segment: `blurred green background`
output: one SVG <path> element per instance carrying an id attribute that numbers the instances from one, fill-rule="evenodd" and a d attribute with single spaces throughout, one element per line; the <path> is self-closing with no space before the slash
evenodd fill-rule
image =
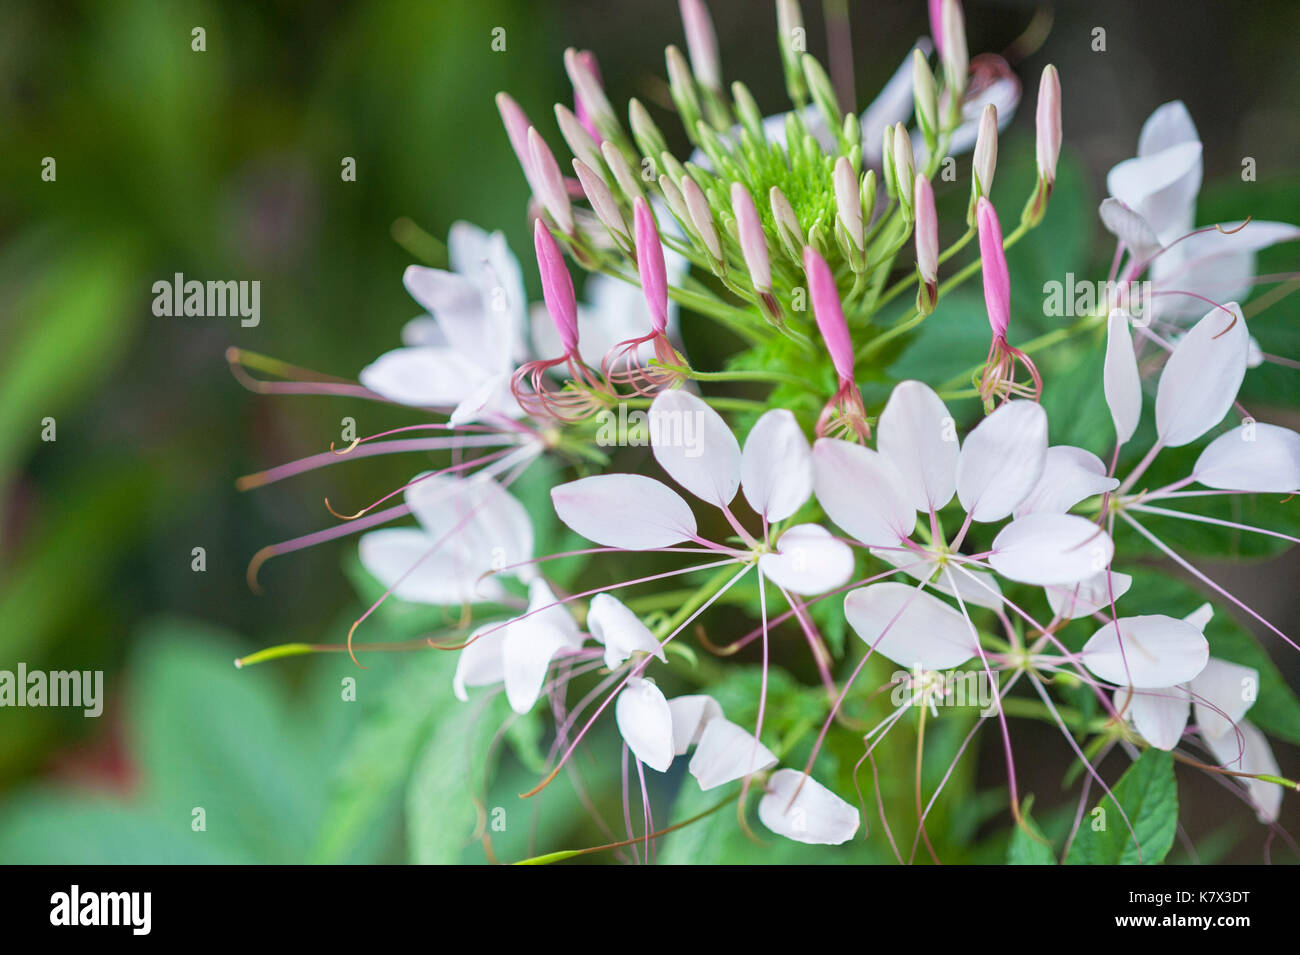
<path id="1" fill-rule="evenodd" d="M 237 493 L 234 478 L 325 448 L 350 414 L 363 434 L 405 422 L 403 416 L 340 399 L 252 396 L 231 378 L 222 354 L 232 344 L 346 378 L 396 343 L 401 325 L 418 311 L 399 281 L 413 255 L 394 238 L 394 224 L 408 219 L 441 240 L 457 218 L 504 230 L 516 252 L 528 252 L 524 183 L 492 106 L 493 93 L 508 89 L 557 146 L 550 104 L 571 101 L 559 57 L 566 45 L 596 50 L 613 103 L 639 95 L 683 147 L 664 109 L 662 47 L 683 41 L 675 3 L 477 1 L 349 3 L 33 2 L 0 5 L 0 617 L 0 668 L 104 669 L 108 705 L 98 721 L 60 709 L 0 710 L 0 861 L 261 861 L 485 858 L 477 843 L 463 852 L 475 810 L 438 793 L 446 739 L 482 731 L 450 698 L 448 661 L 427 655 L 369 656 L 363 672 L 338 655 L 236 672 L 230 660 L 269 644 L 342 640 L 360 608 L 351 540 L 274 560 L 263 569 L 264 597 L 248 592 L 244 566 L 258 547 L 330 525 L 322 499 L 357 508 L 410 477 L 411 460 L 351 462 L 250 493 Z M 1170 2 L 1059 4 L 1046 42 L 1015 64 L 1029 89 L 1002 153 L 1028 155 L 1037 72 L 1050 60 L 1061 68 L 1071 186 L 1020 255 L 1026 266 L 1069 250 L 1080 273 L 1109 258 L 1093 214 L 1109 165 L 1133 153 L 1142 119 L 1164 100 L 1186 99 L 1205 142 L 1206 185 L 1199 222 L 1253 214 L 1300 223 L 1299 81 L 1293 55 L 1300 8 L 1286 0 L 1239 4 Z M 752 0 L 713 0 L 727 75 L 745 80 L 768 113 L 785 109 L 770 5 Z M 925 3 L 850 3 L 860 110 L 926 27 Z M 262 321 L 153 317 L 151 285 L 178 272 L 192 279 L 260 279 Z M 1190 779 L 1190 826 L 1219 834 L 1221 858 L 1257 859 L 1263 831 L 1218 786 Z M 1300 633 L 1294 554 L 1221 573 L 1252 604 L 1290 633 Z M 1033 18 L 1035 3 L 966 2 L 971 51 L 1008 52 Z M 511 826 L 502 857 L 523 855 L 531 826 L 550 833 L 542 847 L 597 842 L 570 793 L 558 793 L 530 826 Z M 1269 369 L 1254 387 L 1262 418 L 1296 427 L 1300 373 Z M 1059 737 L 1024 733 L 1034 787 L 1055 804 L 1065 756 Z M 1300 357 L 1300 312 L 1291 298 L 1270 314 L 1270 350 Z M 427 618 L 395 608 L 365 638 L 418 635 Z M 813 53 L 826 53 L 821 3 L 805 3 Z M 1260 271 L 1295 270 L 1295 247 L 1269 252 Z M 1257 159 L 1259 183 L 1239 182 L 1241 157 Z M 1295 686 L 1298 661 L 1265 644 Z M 979 776 L 995 786 L 1003 774 L 995 751 Z M 208 833 L 191 832 L 191 807 L 207 808 Z M 357 679 L 357 703 L 339 703 L 343 678 Z M 1108 28 L 1107 53 L 1089 49 L 1095 25 Z M 534 777 L 523 754 L 507 789 Z M 191 549 L 206 548 L 207 572 L 191 571 Z M 57 441 L 40 441 L 43 418 L 57 419 Z M 1279 747 L 1283 770 L 1300 768 L 1294 748 Z M 191 51 L 192 28 L 206 30 L 206 52 Z M 56 159 L 57 181 L 41 181 L 43 158 Z M 356 159 L 356 182 L 340 179 L 343 158 Z M 505 28 L 506 51 L 491 49 L 495 27 Z M 538 293 L 529 255 L 521 255 L 532 293 Z M 1283 821 L 1300 819 L 1291 797 Z"/>

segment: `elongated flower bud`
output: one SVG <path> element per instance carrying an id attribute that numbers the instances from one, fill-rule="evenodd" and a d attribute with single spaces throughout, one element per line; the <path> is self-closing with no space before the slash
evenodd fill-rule
<path id="1" fill-rule="evenodd" d="M 598 142 L 583 125 L 575 114 L 561 104 L 556 104 L 555 113 L 561 134 L 573 155 L 598 174 L 603 168 Z"/>
<path id="2" fill-rule="evenodd" d="M 721 262 L 723 258 L 720 237 L 715 224 L 711 207 L 706 196 L 693 179 L 688 176 L 682 180 L 681 189 L 693 226 L 714 262 Z"/>
<path id="3" fill-rule="evenodd" d="M 941 58 L 944 51 L 942 22 L 943 0 L 928 0 L 928 9 L 931 37 Z"/>
<path id="4" fill-rule="evenodd" d="M 656 156 L 668 150 L 666 141 L 642 103 L 634 98 L 629 101 L 629 122 L 634 140 L 644 156 Z"/>
<path id="5" fill-rule="evenodd" d="M 567 190 L 559 167 L 551 151 L 535 128 L 530 127 L 528 133 L 529 154 L 540 192 L 539 199 L 548 213 L 563 232 L 572 235 L 574 222 Z"/>
<path id="6" fill-rule="evenodd" d="M 902 123 L 898 123 L 895 127 L 892 139 L 893 151 L 893 169 L 898 200 L 906 218 L 911 219 L 913 214 L 911 205 L 915 173 L 913 153 L 910 136 Z"/>
<path id="7" fill-rule="evenodd" d="M 576 117 L 594 140 L 598 143 L 602 141 L 603 137 L 589 107 L 575 89 L 574 101 Z M 593 52 L 584 50 L 577 53 L 577 60 L 583 68 L 598 84 L 602 83 L 598 62 Z"/>
<path id="8" fill-rule="evenodd" d="M 918 173 L 915 180 L 914 197 L 915 221 L 915 235 L 917 266 L 921 281 L 921 287 L 918 291 L 918 309 L 921 314 L 928 314 L 937 304 L 937 274 L 939 249 L 938 234 L 938 223 L 934 197 L 931 185 L 924 175 Z"/>
<path id="9" fill-rule="evenodd" d="M 954 126 L 961 114 L 961 106 L 967 84 L 969 69 L 969 60 L 963 16 L 959 0 L 944 0 L 941 16 L 942 53 L 945 81 L 950 97 L 950 121 Z"/>
<path id="10" fill-rule="evenodd" d="M 1062 139 L 1061 96 L 1059 75 L 1054 65 L 1048 65 L 1043 71 L 1040 83 L 1036 115 L 1036 154 L 1039 177 L 1045 182 L 1049 195 L 1055 179 Z"/>
<path id="11" fill-rule="evenodd" d="M 671 213 L 680 221 L 684 223 L 689 221 L 689 211 L 686 206 L 683 195 L 678 187 L 668 175 L 660 175 L 658 182 L 666 203 Z"/>
<path id="12" fill-rule="evenodd" d="M 634 221 L 637 265 L 644 296 L 649 308 L 653 330 L 661 334 L 665 331 L 667 319 L 668 291 L 665 260 L 659 234 L 653 213 L 646 199 L 637 199 L 634 208 Z"/>
<path id="13" fill-rule="evenodd" d="M 599 220 L 617 241 L 627 241 L 630 237 L 626 221 L 609 187 L 594 170 L 578 159 L 573 159 L 573 167 L 590 205 Z"/>
<path id="14" fill-rule="evenodd" d="M 1010 285 L 1009 274 L 1003 246 L 1002 230 L 996 212 L 987 198 L 981 198 L 977 204 L 977 219 L 985 299 L 989 322 L 995 339 L 1005 340 L 1009 324 L 1009 307 Z"/>
<path id="15" fill-rule="evenodd" d="M 535 195 L 539 193 L 535 180 L 528 142 L 528 131 L 532 127 L 526 114 L 514 99 L 504 92 L 499 92 L 496 97 L 496 103 L 511 145 L 531 190 Z"/>
<path id="16" fill-rule="evenodd" d="M 607 140 L 601 145 L 601 153 L 616 182 L 626 198 L 630 202 L 643 195 L 640 182 L 629 166 L 621 151 L 611 142 Z"/>
<path id="17" fill-rule="evenodd" d="M 806 247 L 803 251 L 803 263 L 809 287 L 809 294 L 816 322 L 838 376 L 843 381 L 852 381 L 854 377 L 854 356 L 852 344 L 837 287 L 830 269 L 824 258 L 813 247 Z"/>
<path id="18" fill-rule="evenodd" d="M 666 67 L 671 95 L 680 117 L 684 129 L 692 142 L 696 142 L 696 129 L 702 118 L 702 109 L 695 83 L 685 58 L 677 47 L 671 45 L 665 49 Z"/>
<path id="19" fill-rule="evenodd" d="M 862 196 L 858 180 L 850 160 L 846 157 L 840 157 L 836 162 L 832 176 L 837 210 L 837 220 L 856 250 L 863 250 L 865 242 Z"/>
<path id="20" fill-rule="evenodd" d="M 592 69 L 593 59 L 583 57 L 577 49 L 569 48 L 564 53 L 564 65 L 577 99 L 598 130 L 608 138 L 610 134 L 618 131 L 618 121 L 604 92 L 601 82 Z"/>
<path id="21" fill-rule="evenodd" d="M 918 48 L 913 50 L 913 92 L 917 125 L 921 130 L 928 148 L 932 149 L 937 141 L 938 130 L 937 101 L 934 79 L 925 54 Z"/>
<path id="22" fill-rule="evenodd" d="M 539 218 L 534 225 L 534 241 L 543 291 L 544 303 L 561 339 L 566 355 L 576 355 L 578 343 L 577 308 L 572 280 L 559 246 L 544 223 Z"/>
<path id="23" fill-rule="evenodd" d="M 977 199 L 990 196 L 997 161 L 998 137 L 996 106 L 991 103 L 986 105 L 981 115 L 973 157 L 971 197 L 967 217 L 968 224 L 974 225 Z"/>
<path id="24" fill-rule="evenodd" d="M 680 10 L 693 72 L 698 82 L 707 88 L 716 91 L 721 89 L 721 74 L 716 33 L 707 9 L 702 0 L 680 0 Z"/>
<path id="25" fill-rule="evenodd" d="M 892 199 L 897 197 L 897 180 L 895 172 L 893 142 L 895 130 L 893 126 L 886 125 L 882 134 L 882 149 L 881 153 L 882 161 L 883 178 L 888 196 Z"/>
<path id="26" fill-rule="evenodd" d="M 800 6 L 798 0 L 777 0 L 778 40 L 785 76 L 787 88 L 791 101 L 800 106 L 806 99 L 807 92 L 800 60 L 802 53 L 806 48 L 806 36 Z"/>
<path id="27" fill-rule="evenodd" d="M 789 255 L 798 262 L 800 250 L 804 244 L 802 229 L 792 206 L 778 187 L 772 186 L 769 192 L 770 206 L 779 236 Z"/>
<path id="28" fill-rule="evenodd" d="M 737 225 L 738 239 L 750 277 L 755 289 L 760 292 L 770 292 L 772 287 L 770 261 L 762 224 L 750 193 L 741 183 L 732 183 L 730 191 L 732 209 Z"/>

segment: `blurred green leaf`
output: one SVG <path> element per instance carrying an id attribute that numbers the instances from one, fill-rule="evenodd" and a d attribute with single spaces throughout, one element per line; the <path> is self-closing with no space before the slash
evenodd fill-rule
<path id="1" fill-rule="evenodd" d="M 1066 864 L 1114 865 L 1119 864 L 1157 864 L 1162 861 L 1172 845 L 1177 824 L 1178 803 L 1172 756 L 1167 752 L 1151 748 L 1129 767 L 1112 790 L 1113 796 L 1106 796 L 1098 806 L 1103 812 L 1098 814 L 1096 808 L 1085 818 L 1065 860 Z"/>

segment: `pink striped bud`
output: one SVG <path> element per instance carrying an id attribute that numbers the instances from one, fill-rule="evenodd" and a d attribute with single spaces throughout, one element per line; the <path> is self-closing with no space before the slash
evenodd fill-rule
<path id="1" fill-rule="evenodd" d="M 721 73 L 716 34 L 707 9 L 702 0 L 680 0 L 679 6 L 693 73 L 700 84 L 709 89 L 718 91 L 721 87 Z"/>
<path id="2" fill-rule="evenodd" d="M 817 325 L 825 343 L 835 369 L 841 381 L 854 381 L 854 356 L 852 344 L 835 281 L 826 260 L 810 246 L 803 249 L 804 267 L 809 286 L 809 293 Z"/>
<path id="3" fill-rule="evenodd" d="M 1055 179 L 1062 139 L 1061 96 L 1059 75 L 1054 65 L 1048 65 L 1043 71 L 1040 83 L 1036 115 L 1036 154 L 1039 176 L 1046 184 L 1049 194 Z"/>
<path id="4" fill-rule="evenodd" d="M 980 198 L 977 204 L 977 219 L 986 306 L 990 325 L 995 340 L 1005 340 L 1009 324 L 1009 308 L 1010 286 L 1009 274 L 1003 246 L 1002 230 L 996 212 L 987 198 Z"/>
<path id="5" fill-rule="evenodd" d="M 918 270 L 933 299 L 937 277 L 939 245 L 937 216 L 934 197 L 931 185 L 924 175 L 918 173 L 915 180 L 914 196 L 916 253 Z"/>
<path id="6" fill-rule="evenodd" d="M 598 127 L 617 128 L 617 119 L 604 92 L 600 79 L 593 71 L 595 60 L 588 54 L 586 58 L 577 50 L 569 48 L 564 53 L 564 64 L 575 94 L 575 102 L 580 102 L 589 122 Z"/>
<path id="7" fill-rule="evenodd" d="M 578 340 L 577 307 L 573 283 L 559 246 L 544 223 L 538 218 L 534 228 L 534 240 L 545 305 L 559 335 L 567 356 L 577 355 Z"/>
<path id="8" fill-rule="evenodd" d="M 741 183 L 735 182 L 731 187 L 732 210 L 737 222 L 738 238 L 747 268 L 756 291 L 770 293 L 772 286 L 770 263 L 763 227 L 753 200 L 747 189 Z"/>
<path id="9" fill-rule="evenodd" d="M 653 330 L 661 334 L 665 331 L 667 320 L 668 292 L 665 260 L 659 233 L 654 216 L 646 200 L 638 197 L 634 206 L 634 223 L 637 265 L 644 296 L 650 311 Z"/>
<path id="10" fill-rule="evenodd" d="M 566 234 L 572 234 L 574 223 L 571 206 L 565 182 L 552 152 L 534 127 L 529 127 L 528 132 L 529 155 L 536 181 L 535 186 L 539 193 L 537 197 L 558 227 Z"/>
<path id="11" fill-rule="evenodd" d="M 604 181 L 594 170 L 578 159 L 573 159 L 573 166 L 584 192 L 593 211 L 604 226 L 617 239 L 625 239 L 630 235 L 626 221 L 612 193 Z"/>
<path id="12" fill-rule="evenodd" d="M 603 168 L 598 140 L 593 138 L 575 114 L 558 102 L 555 106 L 556 119 L 562 136 L 573 155 L 598 174 Z"/>
<path id="13" fill-rule="evenodd" d="M 503 91 L 496 95 L 496 103 L 511 145 L 532 191 L 537 193 L 528 143 L 528 130 L 532 127 L 527 116 L 515 100 Z"/>
<path id="14" fill-rule="evenodd" d="M 574 98 L 574 111 L 578 120 L 598 145 L 603 139 L 591 111 L 576 88 Z M 577 53 L 576 58 L 585 73 L 594 79 L 596 84 L 601 84 L 601 73 L 594 53 L 584 50 Z"/>

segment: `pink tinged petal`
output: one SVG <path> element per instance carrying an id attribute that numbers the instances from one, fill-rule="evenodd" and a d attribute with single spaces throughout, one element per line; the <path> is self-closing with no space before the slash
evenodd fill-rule
<path id="1" fill-rule="evenodd" d="M 1056 168 L 1062 141 L 1061 98 L 1059 75 L 1053 64 L 1044 68 L 1040 81 L 1036 117 L 1036 157 L 1039 174 L 1049 185 L 1055 181 Z"/>
<path id="2" fill-rule="evenodd" d="M 932 188 L 929 182 L 922 173 L 917 173 L 915 181 L 914 190 L 915 236 L 917 264 L 923 280 L 931 285 L 936 281 L 937 275 L 939 248 L 937 213 Z"/>
<path id="3" fill-rule="evenodd" d="M 1146 260 L 1161 248 L 1161 242 L 1148 222 L 1140 215 L 1124 203 L 1113 197 L 1108 197 L 1100 204 L 1099 214 L 1103 224 L 1125 247 L 1132 251 L 1138 261 Z"/>
<path id="4" fill-rule="evenodd" d="M 994 337 L 1005 338 L 1009 324 L 1010 280 L 1003 245 L 1002 230 L 993 206 L 986 198 L 981 197 L 977 204 L 977 219 L 983 278 L 983 284 L 988 317 Z"/>
<path id="5" fill-rule="evenodd" d="M 634 222 L 637 265 L 644 296 L 650 312 L 653 331 L 660 333 L 665 332 L 668 309 L 668 288 L 665 261 L 661 241 L 653 213 L 644 198 L 637 198 L 634 207 Z"/>
<path id="6" fill-rule="evenodd" d="M 1165 446 L 1178 447 L 1194 441 L 1220 422 L 1232 406 L 1245 374 L 1249 345 L 1249 335 L 1239 306 L 1235 303 L 1227 303 L 1226 310 L 1215 308 L 1193 327 L 1174 349 L 1161 374 L 1156 395 L 1156 415 L 1157 433 Z"/>
<path id="7" fill-rule="evenodd" d="M 1229 770 L 1275 776 L 1281 776 L 1280 768 L 1265 735 L 1251 723 L 1242 721 L 1237 727 L 1241 737 L 1235 732 L 1207 740 L 1210 749 L 1221 766 Z M 1250 798 L 1255 805 L 1258 819 L 1266 825 L 1277 821 L 1284 789 L 1279 784 L 1257 779 L 1242 778 Z"/>
<path id="8" fill-rule="evenodd" d="M 1259 683 L 1258 670 L 1217 658 L 1211 658 L 1204 669 L 1190 683 L 1195 709 L 1196 724 L 1202 736 L 1208 740 L 1215 740 L 1231 734 L 1233 726 L 1240 723 L 1257 698 Z"/>
<path id="9" fill-rule="evenodd" d="M 944 670 L 961 665 L 978 653 L 976 637 L 962 614 L 945 602 L 913 586 L 895 582 L 883 582 L 852 591 L 846 596 L 844 606 L 845 616 L 852 629 L 867 645 L 875 647 L 875 652 L 907 669 Z"/>
<path id="10" fill-rule="evenodd" d="M 776 771 L 768 781 L 765 794 L 759 803 L 758 814 L 764 825 L 773 832 L 798 842 L 819 845 L 838 845 L 848 841 L 856 834 L 860 823 L 858 810 L 821 784 L 796 769 L 783 769 Z"/>
<path id="11" fill-rule="evenodd" d="M 803 262 L 809 285 L 809 293 L 818 327 L 832 360 L 835 369 L 841 380 L 852 381 L 854 374 L 854 351 L 835 281 L 826 260 L 810 246 L 803 249 Z"/>
<path id="12" fill-rule="evenodd" d="M 746 439 L 741 458 L 741 486 L 746 499 L 754 510 L 770 522 L 782 521 L 791 516 L 808 500 L 812 492 L 812 459 L 810 446 L 792 413 L 784 409 L 773 409 L 764 413 L 754 425 Z"/>
<path id="13" fill-rule="evenodd" d="M 698 740 L 696 751 L 689 764 L 689 771 L 696 779 L 702 790 L 709 790 L 776 765 L 779 760 L 772 752 L 754 738 L 753 733 L 723 718 L 714 718 L 707 723 Z"/>
<path id="14" fill-rule="evenodd" d="M 846 441 L 822 438 L 816 441 L 813 448 L 814 491 L 820 504 L 830 518 L 856 540 L 871 546 L 896 546 L 915 529 L 916 517 L 904 479 L 887 458 L 875 451 Z"/>
<path id="15" fill-rule="evenodd" d="M 842 585 L 850 579 L 854 566 L 854 556 L 851 548 L 844 542 L 834 539 L 828 531 L 819 525 L 801 524 L 790 527 L 781 534 L 775 553 L 763 554 L 759 559 L 760 570 L 780 587 L 801 595 L 811 595 L 826 592 Z"/>
<path id="16" fill-rule="evenodd" d="M 652 402 L 649 412 L 649 423 L 653 455 L 663 469 L 680 485 L 701 499 L 720 508 L 728 506 L 735 496 L 741 480 L 741 449 L 725 420 L 703 400 L 683 390 L 661 391 Z"/>
<path id="17" fill-rule="evenodd" d="M 713 697 L 702 694 L 677 696 L 668 701 L 672 717 L 674 755 L 684 755 L 690 747 L 697 744 L 709 722 L 724 717 L 722 708 Z"/>
<path id="18" fill-rule="evenodd" d="M 444 606 L 498 599 L 504 594 L 499 582 L 489 578 L 479 580 L 485 568 L 470 563 L 460 548 L 438 544 L 437 539 L 416 528 L 387 528 L 363 534 L 359 542 L 359 557 L 364 568 L 399 599 L 438 606 Z"/>
<path id="19" fill-rule="evenodd" d="M 955 494 L 959 445 L 953 419 L 942 400 L 928 385 L 918 381 L 905 381 L 895 386 L 878 422 L 878 448 L 902 476 L 913 506 L 919 511 L 941 510 Z"/>
<path id="20" fill-rule="evenodd" d="M 1116 602 L 1131 588 L 1132 576 L 1116 571 L 1103 570 L 1076 583 L 1049 585 L 1044 588 L 1047 599 L 1054 615 L 1068 619 L 1078 619 L 1103 609 L 1108 612 L 1113 598 Z"/>
<path id="21" fill-rule="evenodd" d="M 736 219 L 738 238 L 746 266 L 755 289 L 759 291 L 770 291 L 772 287 L 770 261 L 763 227 L 751 195 L 742 184 L 732 183 L 730 192 L 733 213 Z"/>
<path id="22" fill-rule="evenodd" d="M 1203 485 L 1220 489 L 1259 492 L 1292 493 L 1300 489 L 1300 433 L 1267 423 L 1247 422 L 1222 435 L 1209 444 L 1198 459 L 1191 475 Z"/>
<path id="23" fill-rule="evenodd" d="M 1166 751 L 1174 749 L 1181 740 L 1190 712 L 1190 699 L 1186 688 L 1181 686 L 1147 690 L 1132 690 L 1126 686 L 1115 691 L 1114 702 L 1117 711 L 1122 710 L 1141 736 L 1153 746 Z"/>
<path id="24" fill-rule="evenodd" d="M 638 616 L 619 600 L 608 594 L 601 593 L 592 598 L 587 618 L 587 626 L 592 636 L 605 647 L 604 660 L 606 666 L 612 669 L 623 663 L 635 652 L 652 654 L 662 662 L 667 662 L 665 652 L 661 644 Z"/>
<path id="25" fill-rule="evenodd" d="M 408 347 L 387 352 L 361 370 L 359 380 L 363 386 L 385 398 L 399 403 L 421 407 L 448 407 L 457 405 L 485 381 L 485 373 L 479 366 L 467 360 L 458 352 L 444 348 Z"/>
<path id="26" fill-rule="evenodd" d="M 1162 244 L 1167 244 L 1189 230 L 1194 216 L 1194 203 L 1201 182 L 1202 150 L 1200 142 L 1185 142 L 1155 153 L 1126 160 L 1111 168 L 1107 176 L 1107 191 L 1143 217 L 1156 233 Z"/>
<path id="27" fill-rule="evenodd" d="M 572 279 L 558 244 L 544 223 L 538 218 L 534 228 L 534 240 L 545 304 L 564 346 L 566 355 L 574 355 L 578 346 L 577 305 Z"/>
<path id="28" fill-rule="evenodd" d="M 1110 314 L 1108 321 L 1108 334 L 1103 373 L 1103 385 L 1104 393 L 1116 431 L 1118 444 L 1125 444 L 1132 436 L 1140 420 L 1142 400 L 1141 379 L 1132 340 L 1129 315 L 1123 309 L 1115 309 Z"/>
<path id="29" fill-rule="evenodd" d="M 1084 517 L 1068 514 L 1034 513 L 1012 521 L 994 538 L 989 563 L 1003 577 L 1025 583 L 1043 586 L 1075 583 L 1090 578 L 1109 565 L 1114 552 L 1113 541 L 1108 533 Z"/>
<path id="30" fill-rule="evenodd" d="M 1014 513 L 1017 517 L 1036 512 L 1064 513 L 1085 499 L 1117 489 L 1119 481 L 1106 475 L 1106 467 L 1097 456 L 1086 450 L 1071 446 L 1053 446 L 1048 448 L 1042 475 L 1032 491 L 1016 508 Z"/>
<path id="31" fill-rule="evenodd" d="M 872 549 L 872 555 L 895 567 L 917 580 L 926 580 L 931 589 L 954 597 L 959 595 L 963 603 L 997 610 L 1002 606 L 1001 589 L 996 577 L 984 571 L 965 567 L 959 570 L 954 566 L 950 581 L 948 573 L 941 573 L 937 558 L 910 551 Z"/>
<path id="32" fill-rule="evenodd" d="M 566 234 L 572 234 L 574 225 L 571 204 L 561 171 L 549 147 L 535 128 L 530 127 L 528 131 L 528 143 L 530 160 L 540 191 L 538 198 L 559 229 Z"/>
<path id="33" fill-rule="evenodd" d="M 466 688 L 496 685 L 504 680 L 504 669 L 503 650 L 506 633 L 505 629 L 496 629 L 498 625 L 493 622 L 475 630 L 469 643 L 460 651 L 453 681 L 453 694 L 463 702 L 467 700 Z"/>
<path id="34" fill-rule="evenodd" d="M 616 700 L 615 709 L 616 722 L 622 737 L 638 760 L 658 772 L 666 772 L 674 757 L 674 740 L 672 712 L 663 694 L 653 682 L 639 678 L 630 678 Z"/>
<path id="35" fill-rule="evenodd" d="M 721 89 L 721 75 L 717 39 L 711 19 L 703 0 L 680 0 L 680 11 L 693 73 L 700 84 L 711 89 Z"/>
<path id="36" fill-rule="evenodd" d="M 1123 618 L 1106 624 L 1089 639 L 1080 653 L 1081 662 L 1097 677 L 1120 686 L 1131 685 L 1139 689 L 1158 689 L 1190 681 L 1204 668 L 1209 657 L 1208 643 L 1197 627 L 1185 621 L 1162 615 L 1145 615 Z M 1122 653 L 1119 635 L 1123 636 Z"/>
<path id="37" fill-rule="evenodd" d="M 1010 515 L 1038 483 L 1046 463 L 1048 419 L 1041 406 L 1032 401 L 1016 400 L 1001 405 L 971 431 L 961 449 L 957 465 L 956 485 L 959 501 L 975 521 L 988 522 L 1000 520 Z"/>
<path id="38" fill-rule="evenodd" d="M 540 694 L 551 661 L 561 653 L 581 646 L 582 638 L 576 624 L 563 605 L 557 603 L 553 593 L 544 581 L 537 579 L 530 586 L 529 613 L 512 621 L 503 628 L 505 638 L 502 649 L 505 688 L 509 704 L 516 713 L 526 713 L 531 709 Z"/>
<path id="39" fill-rule="evenodd" d="M 551 490 L 552 501 L 559 519 L 577 533 L 600 545 L 637 551 L 671 546 L 696 537 L 696 523 L 689 506 L 682 497 L 662 483 L 644 476 L 629 474 L 612 474 L 588 477 L 557 486 Z"/>

